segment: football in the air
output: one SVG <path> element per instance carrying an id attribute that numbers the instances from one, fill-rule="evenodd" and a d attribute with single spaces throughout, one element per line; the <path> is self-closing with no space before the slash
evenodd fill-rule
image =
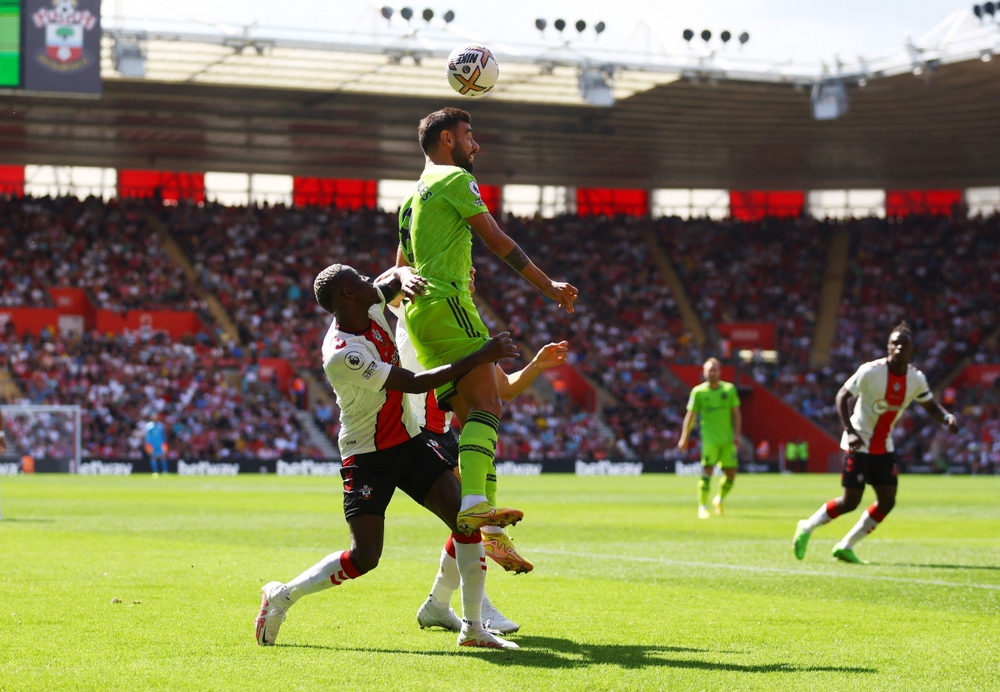
<path id="1" fill-rule="evenodd" d="M 492 90 L 498 80 L 499 68 L 496 58 L 488 48 L 478 45 L 467 45 L 455 49 L 448 57 L 447 66 L 448 80 L 453 89 L 463 96 L 474 97 L 480 97 Z"/>

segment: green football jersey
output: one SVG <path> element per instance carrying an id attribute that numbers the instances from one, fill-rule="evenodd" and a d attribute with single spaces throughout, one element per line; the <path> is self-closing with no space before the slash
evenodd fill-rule
<path id="1" fill-rule="evenodd" d="M 732 383 L 720 381 L 718 389 L 711 389 L 707 382 L 698 385 L 692 389 L 686 409 L 698 414 L 700 418 L 700 433 L 703 444 L 721 445 L 733 443 L 735 439 L 731 410 L 741 404 L 736 388 Z"/>
<path id="2" fill-rule="evenodd" d="M 472 229 L 465 220 L 488 210 L 480 195 L 478 184 L 472 175 L 460 167 L 431 164 L 425 168 L 414 190 L 401 207 L 399 215 L 399 235 L 404 254 L 411 267 L 428 281 L 427 296 L 448 296 L 467 291 L 472 263 Z"/>

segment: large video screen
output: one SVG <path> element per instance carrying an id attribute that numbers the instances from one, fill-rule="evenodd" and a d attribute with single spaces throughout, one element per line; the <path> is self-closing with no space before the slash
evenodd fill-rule
<path id="1" fill-rule="evenodd" d="M 0 0 L 0 87 L 20 87 L 20 59 L 21 47 L 20 43 L 21 23 L 21 0 Z"/>

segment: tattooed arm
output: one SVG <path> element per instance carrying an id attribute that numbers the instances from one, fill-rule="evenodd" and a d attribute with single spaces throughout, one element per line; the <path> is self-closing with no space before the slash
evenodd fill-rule
<path id="1" fill-rule="evenodd" d="M 579 291 L 569 283 L 554 281 L 549 278 L 500 227 L 488 211 L 465 219 L 473 230 L 486 244 L 489 248 L 493 252 L 545 295 L 555 301 L 570 314 L 574 311 L 574 303 Z"/>

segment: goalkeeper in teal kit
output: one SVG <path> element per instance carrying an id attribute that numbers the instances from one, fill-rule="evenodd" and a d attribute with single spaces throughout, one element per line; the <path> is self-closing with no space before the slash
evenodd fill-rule
<path id="1" fill-rule="evenodd" d="M 430 114 L 421 121 L 417 135 L 426 157 L 426 167 L 413 192 L 400 209 L 397 266 L 409 265 L 428 282 L 425 294 L 406 305 L 406 317 L 410 337 L 421 365 L 429 369 L 453 362 L 479 349 L 490 336 L 473 302 L 469 288 L 469 277 L 472 264 L 472 232 L 476 233 L 489 248 L 542 293 L 572 313 L 578 290 L 569 284 L 550 280 L 499 227 L 482 200 L 471 168 L 479 147 L 472 136 L 471 117 L 463 110 L 448 108 Z M 494 458 L 502 406 L 493 364 L 477 367 L 459 379 L 435 391 L 438 402 L 451 408 L 463 424 L 459 442 L 459 463 L 462 481 L 462 506 L 457 521 L 459 531 L 471 535 L 484 526 L 505 526 L 517 522 L 523 516 L 520 511 L 495 507 L 496 477 Z"/>

